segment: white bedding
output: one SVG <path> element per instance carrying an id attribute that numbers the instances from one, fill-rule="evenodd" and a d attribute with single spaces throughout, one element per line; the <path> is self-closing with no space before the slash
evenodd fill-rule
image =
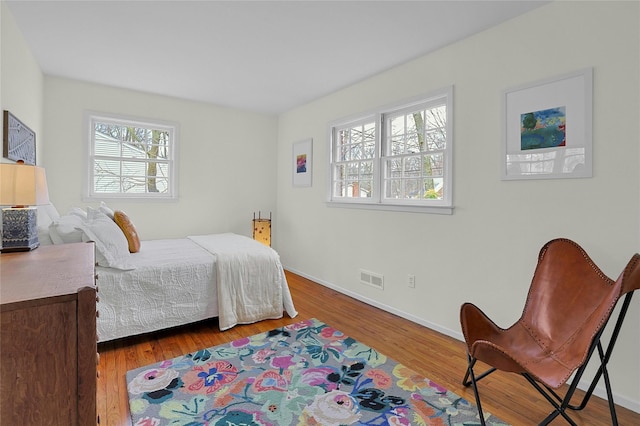
<path id="1" fill-rule="evenodd" d="M 96 266 L 99 303 L 97 307 L 100 314 L 97 320 L 98 340 L 102 342 L 190 323 L 219 316 L 221 331 L 237 324 L 282 317 L 284 308 L 291 317 L 297 316 L 277 252 L 246 237 L 233 234 L 220 234 L 221 238 L 198 236 L 181 239 L 142 241 L 140 252 L 130 255 L 130 265 L 136 269 L 126 271 Z M 279 302 L 267 291 L 259 290 L 252 285 L 244 286 L 250 293 L 242 293 L 242 299 L 252 304 L 246 309 L 242 308 L 238 298 L 225 300 L 233 285 L 233 264 L 237 265 L 244 256 L 238 251 L 242 246 L 264 253 L 261 247 L 273 252 L 277 260 L 274 271 L 268 272 L 259 267 L 241 267 L 243 277 L 248 270 L 251 276 L 266 274 L 270 276 Z M 223 269 L 226 290 L 222 292 L 224 298 L 219 298 L 217 262 L 218 258 L 228 266 Z M 244 255 L 245 261 L 255 262 L 256 258 L 251 255 Z M 229 253 L 220 243 L 224 241 L 229 245 Z"/>
<path id="2" fill-rule="evenodd" d="M 219 326 L 222 331 L 241 323 L 249 323 L 264 319 L 282 318 L 283 307 L 292 318 L 298 315 L 294 307 L 278 254 L 273 249 L 247 237 L 228 233 L 221 234 L 193 236 L 187 237 L 216 256 L 217 292 L 219 302 Z"/>

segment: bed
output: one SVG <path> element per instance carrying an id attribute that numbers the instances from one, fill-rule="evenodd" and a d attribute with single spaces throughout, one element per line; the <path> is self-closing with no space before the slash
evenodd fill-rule
<path id="1" fill-rule="evenodd" d="M 97 209 L 87 208 L 86 217 L 82 209 L 73 209 L 69 214 L 55 217 L 57 212 L 49 211 L 46 218 L 39 214 L 39 233 L 41 244 L 61 244 L 80 241 L 93 241 L 96 247 L 98 299 L 97 307 L 99 314 L 97 321 L 98 342 L 103 342 L 151 332 L 217 317 L 220 330 L 224 331 L 238 324 L 245 324 L 267 319 L 281 318 L 285 312 L 292 318 L 297 315 L 279 256 L 274 250 L 248 237 L 230 233 L 189 236 L 185 238 L 138 241 L 137 249 L 132 253 L 127 229 L 120 226 L 110 217 L 108 208 Z"/>

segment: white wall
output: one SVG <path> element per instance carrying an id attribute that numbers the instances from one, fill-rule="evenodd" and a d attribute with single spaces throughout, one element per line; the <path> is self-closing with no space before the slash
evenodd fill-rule
<path id="1" fill-rule="evenodd" d="M 179 125 L 179 202 L 162 202 L 106 201 L 110 207 L 125 210 L 135 224 L 142 239 L 166 238 L 217 232 L 233 232 L 250 236 L 252 229 L 251 222 L 253 212 L 275 212 L 276 200 L 275 176 L 277 121 L 275 117 L 127 90 L 47 76 L 45 80 L 44 112 L 47 141 L 51 148 L 46 150 L 47 175 L 50 188 L 50 198 L 62 213 L 73 207 L 88 204 L 82 201 L 83 179 L 87 139 L 85 111 L 94 111 L 175 122 Z"/>
<path id="2" fill-rule="evenodd" d="M 4 2 L 0 2 L 0 101 L 2 110 L 8 110 L 36 133 L 36 163 L 44 166 L 43 159 L 44 151 L 43 147 L 46 137 L 43 132 L 43 112 L 42 108 L 43 96 L 43 74 L 30 49 L 19 30 L 11 12 Z M 11 162 L 9 160 L 2 158 L 2 161 Z"/>
<path id="3" fill-rule="evenodd" d="M 251 214 L 258 210 L 274 212 L 274 245 L 288 268 L 421 323 L 459 337 L 458 308 L 463 301 L 473 301 L 504 326 L 519 317 L 539 248 L 552 237 L 563 236 L 579 241 L 608 275 L 615 277 L 639 245 L 639 149 L 639 8 L 637 2 L 556 2 L 473 37 L 294 110 L 277 118 L 51 77 L 44 78 L 4 2 L 0 2 L 1 37 L 0 98 L 3 109 L 9 109 L 38 133 L 38 163 L 46 166 L 51 198 L 62 211 L 84 203 L 81 197 L 85 142 L 83 115 L 86 109 L 179 122 L 181 131 L 180 200 L 174 203 L 113 203 L 129 213 L 144 239 L 172 237 L 196 233 L 232 231 L 249 235 Z M 328 208 L 325 203 L 328 153 L 327 124 L 333 120 L 449 85 L 454 84 L 455 213 L 451 216 Z M 587 67 L 594 67 L 594 175 L 592 179 L 500 182 L 501 93 L 508 88 Z M 640 302 L 635 299 L 610 367 L 616 401 L 640 412 L 640 368 L 637 355 L 640 350 Z M 314 138 L 314 180 L 312 188 L 291 188 L 292 143 L 310 137 Z M 360 267 L 385 275 L 384 292 L 361 285 L 358 281 Z M 406 287 L 406 275 L 416 274 L 416 289 Z"/>
<path id="4" fill-rule="evenodd" d="M 461 339 L 458 308 L 464 301 L 473 301 L 504 327 L 514 322 L 520 316 L 540 247 L 554 237 L 569 237 L 583 246 L 604 272 L 615 279 L 633 253 L 639 250 L 639 135 L 640 39 L 638 2 L 555 2 L 482 33 L 279 116 L 278 218 L 273 229 L 279 242 L 277 247 L 286 268 Z M 454 214 L 450 216 L 333 208 L 326 206 L 328 173 L 328 122 L 454 84 Z M 594 68 L 593 179 L 500 181 L 501 97 L 504 90 L 588 67 Z M 610 367 L 617 402 L 640 411 L 639 331 L 640 303 L 636 297 Z M 307 189 L 291 187 L 292 142 L 313 137 L 313 186 Z M 359 268 L 383 274 L 385 287 L 383 291 L 359 283 Z M 416 274 L 416 289 L 407 288 L 407 274 Z"/>

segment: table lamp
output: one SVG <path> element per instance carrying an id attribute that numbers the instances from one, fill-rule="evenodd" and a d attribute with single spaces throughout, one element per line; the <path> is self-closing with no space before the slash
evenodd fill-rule
<path id="1" fill-rule="evenodd" d="M 39 246 L 37 223 L 37 209 L 30 206 L 44 205 L 49 204 L 49 198 L 45 172 L 44 168 L 20 163 L 0 163 L 0 206 L 12 206 L 2 209 L 2 252 L 23 251 L 31 251 Z"/>

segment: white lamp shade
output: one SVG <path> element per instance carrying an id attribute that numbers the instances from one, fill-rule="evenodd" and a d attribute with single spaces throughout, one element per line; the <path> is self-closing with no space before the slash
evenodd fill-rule
<path id="1" fill-rule="evenodd" d="M 36 166 L 23 164 L 4 163 L 0 163 L 0 205 L 5 206 L 25 206 L 44 205 L 49 204 L 48 190 L 44 168 Z"/>

